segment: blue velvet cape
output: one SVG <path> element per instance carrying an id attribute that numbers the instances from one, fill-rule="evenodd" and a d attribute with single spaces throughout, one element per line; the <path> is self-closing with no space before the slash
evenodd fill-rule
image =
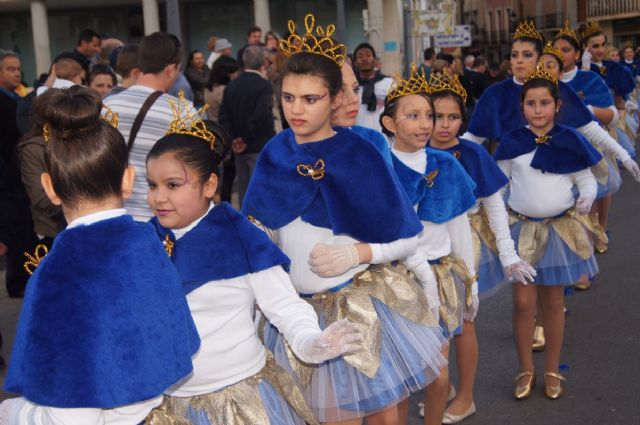
<path id="1" fill-rule="evenodd" d="M 363 138 L 368 141 L 372 143 L 379 151 L 382 155 L 386 162 L 390 165 L 392 165 L 391 150 L 388 142 L 384 134 L 372 129 L 357 125 L 351 126 L 351 130 L 355 132 Z"/>
<path id="2" fill-rule="evenodd" d="M 242 213 L 253 216 L 269 228 L 277 229 L 300 217 L 308 224 L 333 230 L 333 234 L 345 234 L 365 243 L 389 243 L 396 240 L 415 236 L 422 231 L 422 227 L 391 167 L 383 158 L 375 147 L 350 130 L 336 127 L 336 134 L 326 140 L 301 144 L 296 143 L 293 132 L 289 129 L 283 131 L 270 140 L 261 153 L 244 199 Z M 310 176 L 301 175 L 297 169 L 306 164 L 320 170 L 320 159 L 324 162 L 324 175 L 315 180 Z"/>
<path id="3" fill-rule="evenodd" d="M 630 70 L 625 67 L 618 62 L 609 60 L 602 60 L 604 70 L 593 63 L 591 63 L 590 69 L 603 78 L 607 86 L 612 89 L 615 95 L 625 98 L 628 93 L 632 92 L 635 88 L 635 81 Z"/>
<path id="4" fill-rule="evenodd" d="M 509 180 L 500 169 L 495 161 L 484 147 L 468 140 L 459 138 L 459 144 L 441 151 L 448 152 L 457 158 L 467 173 L 473 180 L 476 186 L 474 192 L 476 199 L 489 197 L 508 184 Z M 440 149 L 430 146 L 431 149 L 440 150 Z"/>
<path id="5" fill-rule="evenodd" d="M 474 191 L 475 185 L 472 179 L 456 159 L 448 153 L 426 147 L 424 152 L 427 157 L 426 169 L 424 173 L 419 173 L 406 165 L 394 155 L 392 155 L 395 171 L 412 204 L 418 206 L 417 211 L 418 216 L 421 220 L 441 224 L 446 222 L 464 213 L 474 206 L 476 202 Z"/>
<path id="6" fill-rule="evenodd" d="M 609 89 L 602 78 L 593 71 L 584 71 L 579 69 L 573 79 L 567 83 L 581 97 L 586 105 L 591 105 L 596 107 L 605 108 L 612 106 L 614 104 L 614 100 Z"/>
<path id="7" fill-rule="evenodd" d="M 65 230 L 57 236 L 51 250 L 34 272 L 27 287 L 5 386 L 6 391 L 17 393 L 40 405 L 63 408 L 98 408 L 109 409 L 150 399 L 158 396 L 192 371 L 191 357 L 199 349 L 200 341 L 187 304 L 177 271 L 168 258 L 151 225 L 136 222 L 129 216 L 122 216 Z"/>
<path id="8" fill-rule="evenodd" d="M 628 63 L 623 59 L 621 59 L 620 63 L 629 70 L 632 74 L 634 78 L 640 75 L 640 60 L 635 60 L 634 59 L 632 63 Z"/>
<path id="9" fill-rule="evenodd" d="M 602 157 L 581 134 L 574 129 L 557 123 L 547 135 L 551 137 L 546 143 L 536 144 L 536 136 L 529 128 L 524 127 L 511 131 L 504 135 L 494 156 L 495 160 L 508 160 L 530 152 L 537 148 L 530 165 L 533 168 L 546 172 L 558 174 L 568 174 L 588 168 L 600 161 Z"/>
<path id="10" fill-rule="evenodd" d="M 151 220 L 161 241 L 168 235 L 174 244 L 171 258 L 179 273 L 186 294 L 209 282 L 238 277 L 251 273 L 256 273 L 281 264 L 288 272 L 290 262 L 288 258 L 269 238 L 266 234 L 228 204 L 223 202 L 210 210 L 197 225 L 177 241 L 172 231 L 161 226 L 156 217 Z"/>
<path id="11" fill-rule="evenodd" d="M 508 131 L 528 125 L 522 112 L 521 99 L 523 86 L 516 83 L 510 78 L 489 87 L 479 99 L 469 123 L 468 131 L 477 136 L 498 140 Z M 567 84 L 559 81 L 559 96 L 562 102 L 559 112 L 556 117 L 557 122 L 574 128 L 578 128 L 587 124 L 595 119 L 591 113 L 573 89 Z"/>

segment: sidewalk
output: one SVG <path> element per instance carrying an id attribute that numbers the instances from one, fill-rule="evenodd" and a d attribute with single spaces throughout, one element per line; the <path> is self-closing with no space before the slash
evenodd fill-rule
<path id="1" fill-rule="evenodd" d="M 0 352 L 7 362 L 10 363 L 10 354 L 15 334 L 15 329 L 22 303 L 22 299 L 17 299 L 9 298 L 5 286 L 5 274 L 4 261 L 0 261 L 0 328 L 3 338 L 3 345 Z M 3 387 L 7 369 L 0 371 L 0 401 L 10 397 L 10 394 L 2 392 L 1 388 Z"/>

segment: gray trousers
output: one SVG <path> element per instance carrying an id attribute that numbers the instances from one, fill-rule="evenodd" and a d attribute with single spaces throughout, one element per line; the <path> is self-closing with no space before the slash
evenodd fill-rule
<path id="1" fill-rule="evenodd" d="M 246 154 L 235 154 L 236 180 L 236 186 L 239 204 L 242 207 L 243 200 L 252 174 L 256 164 L 259 153 L 250 153 Z"/>

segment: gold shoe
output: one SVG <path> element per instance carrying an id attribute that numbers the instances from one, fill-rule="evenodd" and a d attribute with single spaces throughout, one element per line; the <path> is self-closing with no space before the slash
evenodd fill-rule
<path id="1" fill-rule="evenodd" d="M 574 288 L 581 291 L 585 291 L 590 289 L 592 283 L 588 278 L 586 282 L 576 283 L 574 286 Z"/>
<path id="2" fill-rule="evenodd" d="M 546 342 L 544 332 L 544 327 L 535 325 L 533 336 L 532 350 L 537 352 L 544 350 L 546 346 Z"/>
<path id="3" fill-rule="evenodd" d="M 608 243 L 597 241 L 595 245 L 595 251 L 599 254 L 603 254 L 607 252 L 608 250 Z"/>
<path id="4" fill-rule="evenodd" d="M 533 388 L 535 384 L 535 376 L 533 372 L 526 371 L 519 373 L 515 379 L 516 385 L 514 392 L 514 396 L 517 400 L 521 400 L 526 398 L 530 396 L 532 392 Z M 523 386 L 516 384 L 520 379 L 526 376 L 530 377 L 528 383 Z"/>
<path id="5" fill-rule="evenodd" d="M 545 384 L 545 393 L 546 397 L 550 399 L 555 400 L 561 397 L 563 393 L 563 389 L 561 385 L 562 381 L 566 381 L 565 377 L 558 373 L 550 372 L 544 372 Z M 548 375 L 549 377 L 557 378 L 560 382 L 559 386 L 551 386 L 546 383 Z"/>

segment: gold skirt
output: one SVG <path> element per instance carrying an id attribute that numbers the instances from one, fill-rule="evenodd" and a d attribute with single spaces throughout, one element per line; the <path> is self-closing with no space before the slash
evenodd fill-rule
<path id="1" fill-rule="evenodd" d="M 448 255 L 434 262 L 431 266 L 434 272 L 438 285 L 438 289 L 440 301 L 440 318 L 443 322 L 446 331 L 451 333 L 462 325 L 462 319 L 465 308 L 471 306 L 472 296 L 472 285 L 476 278 L 471 275 L 466 265 L 463 260 L 452 255 Z"/>
<path id="2" fill-rule="evenodd" d="M 191 397 L 174 397 L 165 395 L 162 404 L 151 412 L 145 421 L 145 425 L 180 425 L 192 423 L 186 418 L 189 411 L 198 411 L 204 413 L 211 425 L 276 425 L 270 423 L 265 406 L 258 387 L 263 380 L 269 383 L 276 393 L 285 400 L 294 412 L 308 424 L 319 424 L 304 400 L 300 390 L 289 375 L 279 366 L 275 362 L 271 354 L 267 352 L 267 362 L 264 368 L 258 373 L 217 391 Z"/>

